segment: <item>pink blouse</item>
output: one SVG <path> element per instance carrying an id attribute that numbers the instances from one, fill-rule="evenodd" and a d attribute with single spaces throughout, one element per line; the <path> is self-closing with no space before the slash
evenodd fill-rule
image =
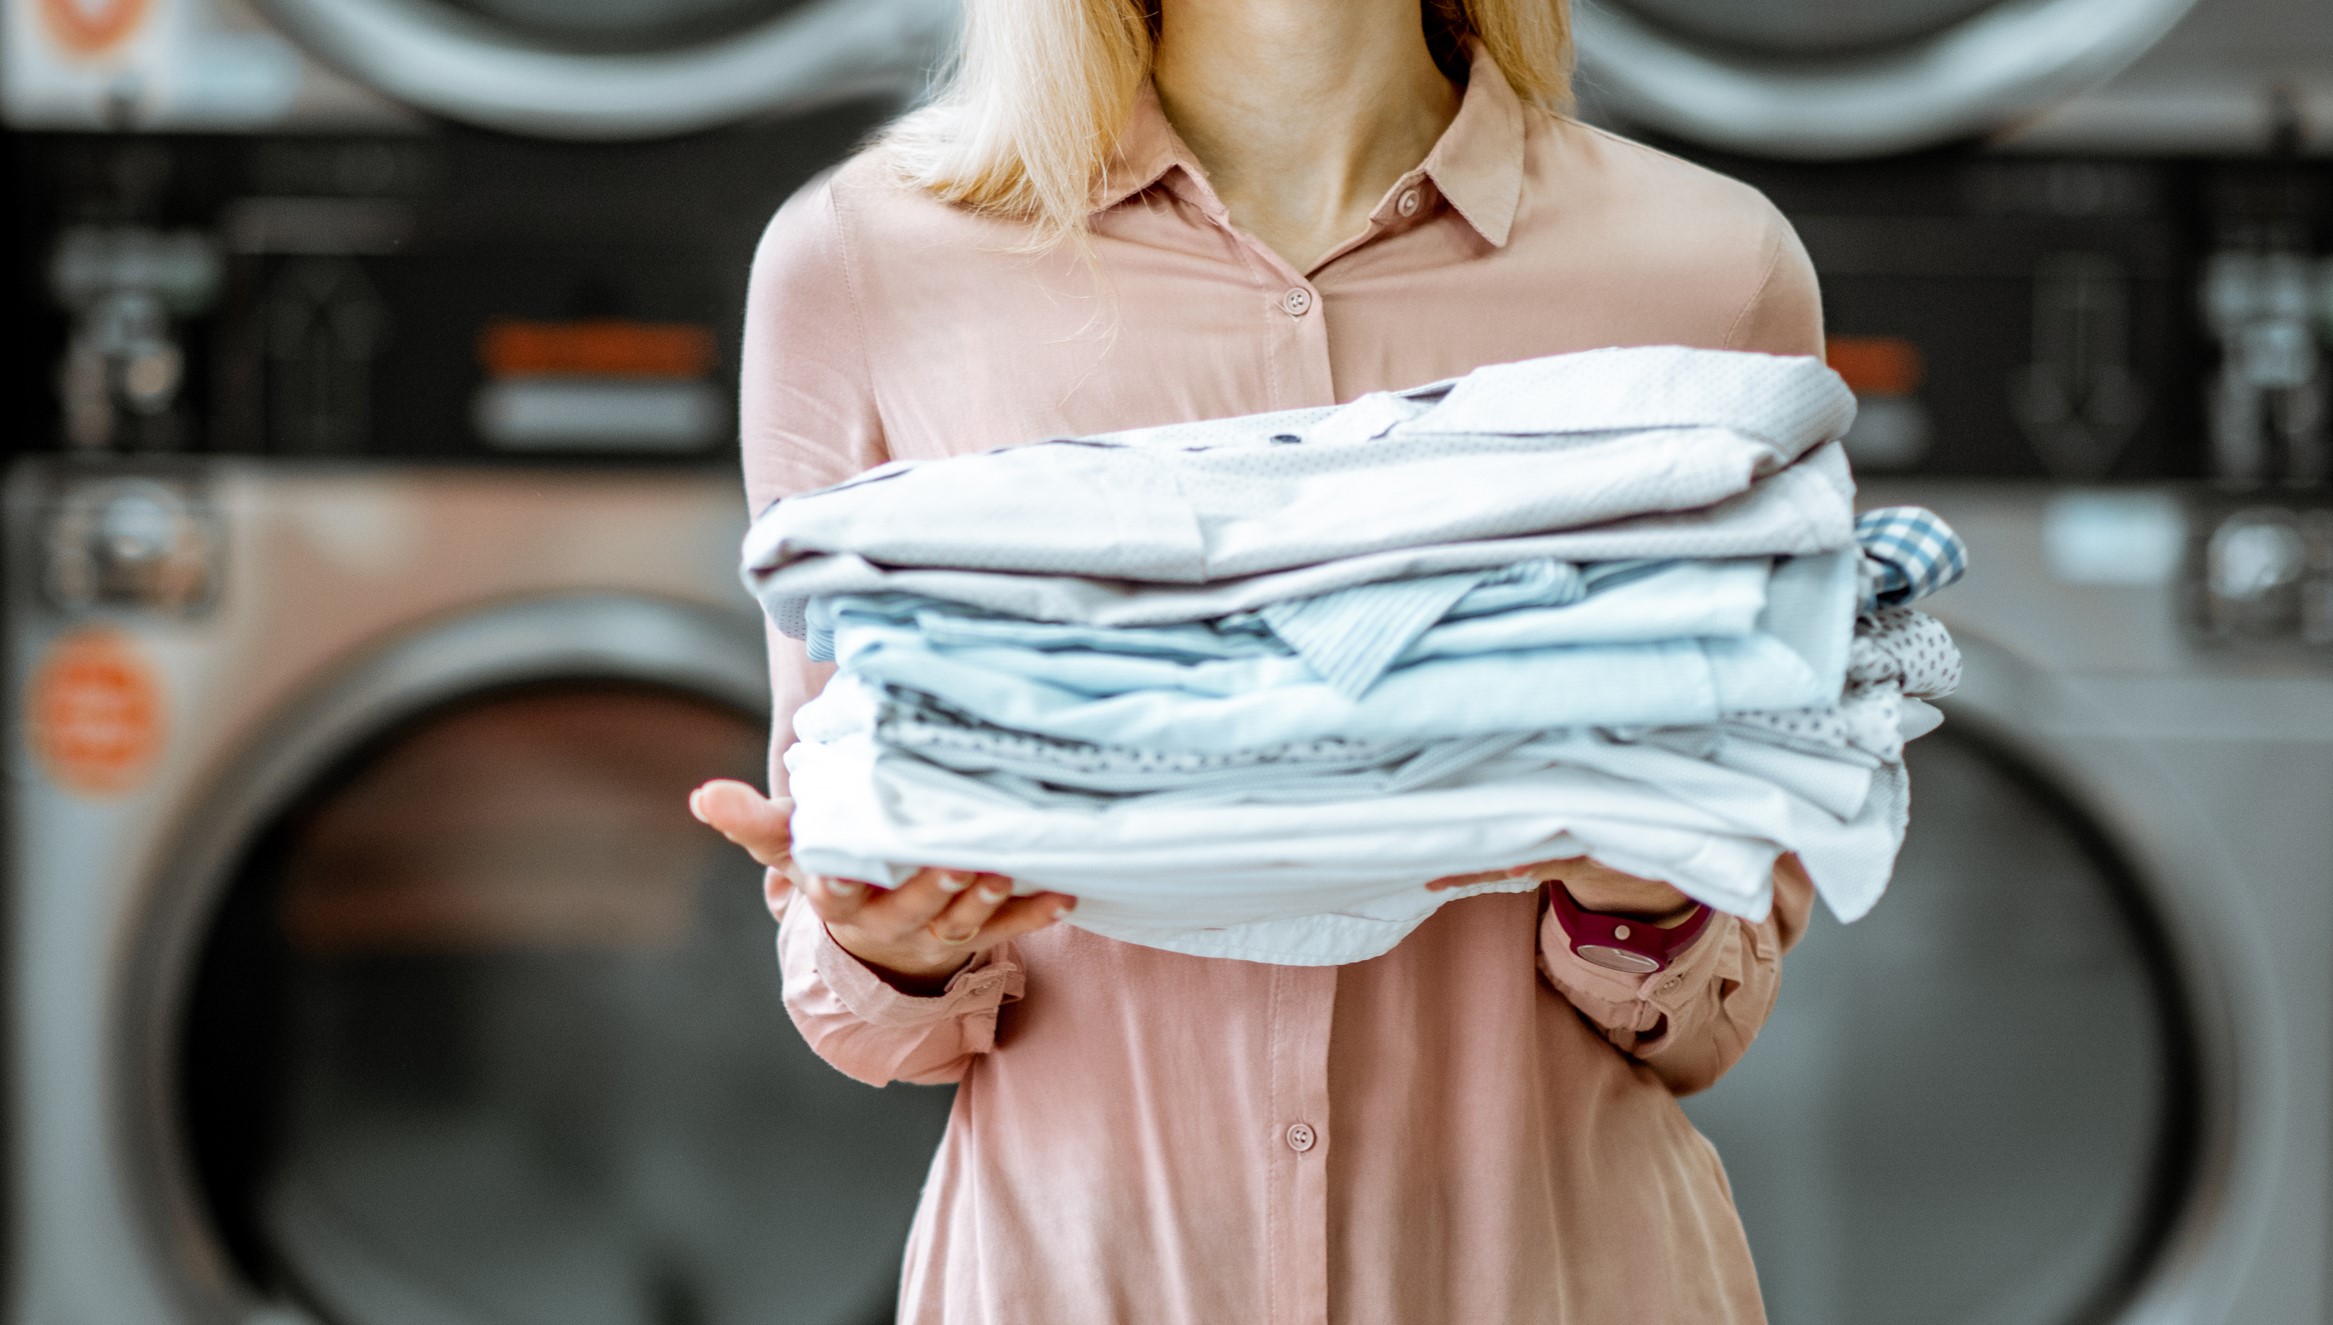
<path id="1" fill-rule="evenodd" d="M 1091 1325 L 1096 1322 L 1668 1325 L 1763 1319 L 1754 1271 L 1719 1159 L 1674 1098 L 1709 1085 L 1745 1050 L 1773 1004 L 1781 956 L 1805 926 L 1810 891 L 1789 875 L 1765 924 L 1719 918 L 1670 970 L 1637 980 L 1580 962 L 1530 893 L 1451 903 L 1389 955 L 1341 968 L 1293 968 L 1174 955 L 1058 926 L 989 952 L 932 998 L 898 993 L 834 944 L 808 906 L 780 907 L 786 1005 L 810 1045 L 843 1072 L 867 1082 L 960 1083 L 907 1248 L 899 1318 L 911 1322 Z M 1031 439 L 1334 402 L 1458 374 L 1484 363 L 1611 345 L 1674 343 L 1801 355 L 1823 350 L 1813 269 L 1785 220 L 1754 190 L 1655 151 L 1526 106 L 1478 55 L 1459 115 L 1425 161 L 1391 187 L 1362 231 L 1303 272 L 1236 228 L 1152 99 L 1131 123 L 1093 217 L 1093 259 L 1013 252 L 1019 231 L 898 187 L 865 155 L 800 193 L 773 220 L 753 268 L 741 416 L 753 507 L 885 461 L 966 453 Z M 789 715 L 824 679 L 792 640 L 772 639 L 776 712 Z"/>

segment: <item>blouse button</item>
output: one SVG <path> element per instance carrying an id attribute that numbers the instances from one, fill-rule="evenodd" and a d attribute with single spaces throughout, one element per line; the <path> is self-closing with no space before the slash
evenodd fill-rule
<path id="1" fill-rule="evenodd" d="M 1416 215 L 1422 204 L 1421 195 L 1417 189 L 1413 188 L 1402 191 L 1396 202 L 1396 211 L 1404 218 Z"/>
<path id="2" fill-rule="evenodd" d="M 1309 1152 L 1317 1142 L 1317 1134 L 1309 1124 L 1300 1122 L 1291 1125 L 1286 1129 L 1285 1138 L 1287 1145 L 1293 1150 L 1299 1153 Z"/>
<path id="3" fill-rule="evenodd" d="M 1282 298 L 1281 305 L 1286 313 L 1292 317 L 1301 317 L 1309 311 L 1313 303 L 1313 296 L 1310 291 L 1301 287 L 1288 289 Z"/>

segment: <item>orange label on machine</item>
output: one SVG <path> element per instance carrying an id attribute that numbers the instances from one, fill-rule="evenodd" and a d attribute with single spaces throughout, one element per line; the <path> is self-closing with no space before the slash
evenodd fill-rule
<path id="1" fill-rule="evenodd" d="M 53 39 L 66 51 L 86 57 L 101 54 L 124 43 L 137 32 L 149 9 L 148 0 L 38 0 L 39 10 Z"/>
<path id="2" fill-rule="evenodd" d="M 118 794 L 134 788 L 147 772 L 161 748 L 164 716 L 161 689 L 153 668 L 133 639 L 115 630 L 94 628 L 67 634 L 54 642 L 31 678 L 25 704 L 30 745 L 50 778 L 60 786 L 86 795 Z"/>

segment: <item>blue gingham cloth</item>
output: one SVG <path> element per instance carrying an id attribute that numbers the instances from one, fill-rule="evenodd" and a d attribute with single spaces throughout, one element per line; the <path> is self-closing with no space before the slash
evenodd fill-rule
<path id="1" fill-rule="evenodd" d="M 1960 579 L 1967 570 L 1967 545 L 1941 517 L 1921 506 L 1893 506 L 1873 509 L 1857 517 L 1855 535 L 1864 555 L 1862 612 L 1867 615 L 1882 608 L 1899 606 L 1933 593 Z"/>

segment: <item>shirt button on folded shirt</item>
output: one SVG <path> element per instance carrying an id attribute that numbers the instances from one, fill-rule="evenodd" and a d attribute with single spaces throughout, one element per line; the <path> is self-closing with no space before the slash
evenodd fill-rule
<path id="1" fill-rule="evenodd" d="M 1308 1124 L 1299 1122 L 1291 1125 L 1286 1129 L 1285 1138 L 1286 1142 L 1291 1149 L 1299 1153 L 1307 1152 L 1313 1148 L 1318 1139 L 1315 1130 Z"/>
<path id="2" fill-rule="evenodd" d="M 1404 217 L 1414 216 L 1418 211 L 1422 203 L 1421 196 L 1417 189 L 1413 188 L 1402 192 L 1397 199 L 1396 208 L 1398 214 Z"/>
<path id="3" fill-rule="evenodd" d="M 1289 289 L 1282 297 L 1281 304 L 1285 312 L 1294 317 L 1302 317 L 1313 305 L 1313 296 L 1310 291 L 1301 287 Z"/>

